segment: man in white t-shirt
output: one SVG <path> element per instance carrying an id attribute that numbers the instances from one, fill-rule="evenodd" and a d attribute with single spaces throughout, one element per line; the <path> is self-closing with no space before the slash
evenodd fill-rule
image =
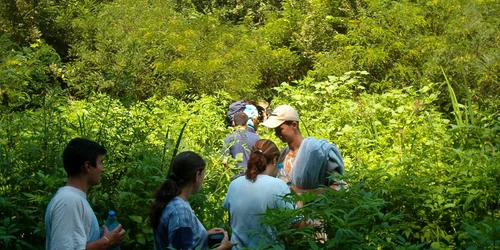
<path id="1" fill-rule="evenodd" d="M 75 138 L 68 143 L 63 153 L 63 164 L 68 177 L 67 184 L 59 189 L 48 205 L 45 215 L 46 239 L 46 250 L 81 249 L 107 249 L 119 245 L 124 240 L 125 232 L 120 223 L 114 230 L 110 231 L 103 225 L 104 235 L 100 236 L 98 221 L 91 207 L 86 198 L 89 188 L 100 183 L 101 173 L 105 170 L 102 164 L 102 157 L 107 152 L 105 148 L 93 141 L 83 138 Z"/>

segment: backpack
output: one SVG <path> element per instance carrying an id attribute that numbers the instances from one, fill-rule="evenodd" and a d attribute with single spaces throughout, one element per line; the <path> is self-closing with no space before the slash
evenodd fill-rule
<path id="1" fill-rule="evenodd" d="M 238 112 L 242 112 L 245 110 L 246 102 L 243 100 L 239 100 L 230 104 L 227 112 L 226 113 L 226 120 L 227 126 L 232 126 L 234 119 L 234 114 Z"/>

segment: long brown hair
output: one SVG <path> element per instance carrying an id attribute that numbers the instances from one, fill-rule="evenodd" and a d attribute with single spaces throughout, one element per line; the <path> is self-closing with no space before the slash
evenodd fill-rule
<path id="1" fill-rule="evenodd" d="M 197 153 L 190 151 L 185 151 L 174 157 L 170 176 L 161 184 L 154 194 L 154 202 L 151 204 L 149 216 L 150 225 L 155 229 L 159 224 L 159 222 L 164 209 L 172 199 L 180 194 L 182 187 L 194 181 L 195 175 L 197 171 L 202 171 L 206 165 L 205 161 Z"/>
<path id="2" fill-rule="evenodd" d="M 255 181 L 258 175 L 266 170 L 268 164 L 278 157 L 280 153 L 279 149 L 273 141 L 266 139 L 260 139 L 253 145 L 249 159 L 247 164 L 247 168 L 245 172 L 246 178 L 252 181 Z"/>

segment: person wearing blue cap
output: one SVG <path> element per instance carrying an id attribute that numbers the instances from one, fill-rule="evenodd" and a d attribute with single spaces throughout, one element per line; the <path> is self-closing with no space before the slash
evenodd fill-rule
<path id="1" fill-rule="evenodd" d="M 259 114 L 258 109 L 253 105 L 247 104 L 243 112 L 248 116 L 247 129 L 247 131 L 254 133 L 257 133 L 258 124 L 258 120 Z"/>

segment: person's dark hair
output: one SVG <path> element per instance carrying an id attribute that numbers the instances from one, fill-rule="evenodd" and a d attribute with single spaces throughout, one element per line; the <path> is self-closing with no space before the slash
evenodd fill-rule
<path id="1" fill-rule="evenodd" d="M 297 124 L 297 129 L 300 133 L 299 125 L 299 121 L 285 121 L 284 124 L 289 125 L 289 126 L 293 124 L 293 122 L 296 122 Z"/>
<path id="2" fill-rule="evenodd" d="M 258 113 L 258 119 L 259 123 L 262 123 L 263 122 L 263 118 L 268 116 L 267 115 L 265 108 L 264 108 L 261 106 L 256 106 Z M 266 113 L 265 115 L 263 114 Z"/>
<path id="3" fill-rule="evenodd" d="M 244 112 L 237 112 L 236 114 L 235 112 L 234 119 L 235 125 L 240 126 L 245 126 L 247 123 L 249 118 L 248 117 Z"/>
<path id="4" fill-rule="evenodd" d="M 265 171 L 267 167 L 267 165 L 280 155 L 280 152 L 278 148 L 275 143 L 270 140 L 266 139 L 259 139 L 254 145 L 251 150 L 251 154 L 250 154 L 245 173 L 246 178 L 254 182 L 257 178 L 257 175 Z"/>
<path id="5" fill-rule="evenodd" d="M 62 155 L 64 168 L 68 176 L 77 176 L 81 173 L 82 167 L 86 161 L 89 161 L 92 167 L 96 167 L 97 161 L 96 163 L 98 155 L 103 155 L 107 153 L 107 150 L 102 146 L 96 142 L 85 138 L 74 138 L 68 142 L 64 150 Z"/>
<path id="6" fill-rule="evenodd" d="M 172 164 L 172 168 L 168 177 L 159 187 L 154 194 L 154 201 L 150 208 L 149 220 L 152 227 L 155 228 L 159 225 L 160 218 L 164 209 L 172 199 L 180 194 L 181 188 L 195 180 L 195 174 L 199 171 L 203 171 L 206 165 L 205 161 L 197 153 L 190 151 L 185 151 L 174 157 Z"/>

